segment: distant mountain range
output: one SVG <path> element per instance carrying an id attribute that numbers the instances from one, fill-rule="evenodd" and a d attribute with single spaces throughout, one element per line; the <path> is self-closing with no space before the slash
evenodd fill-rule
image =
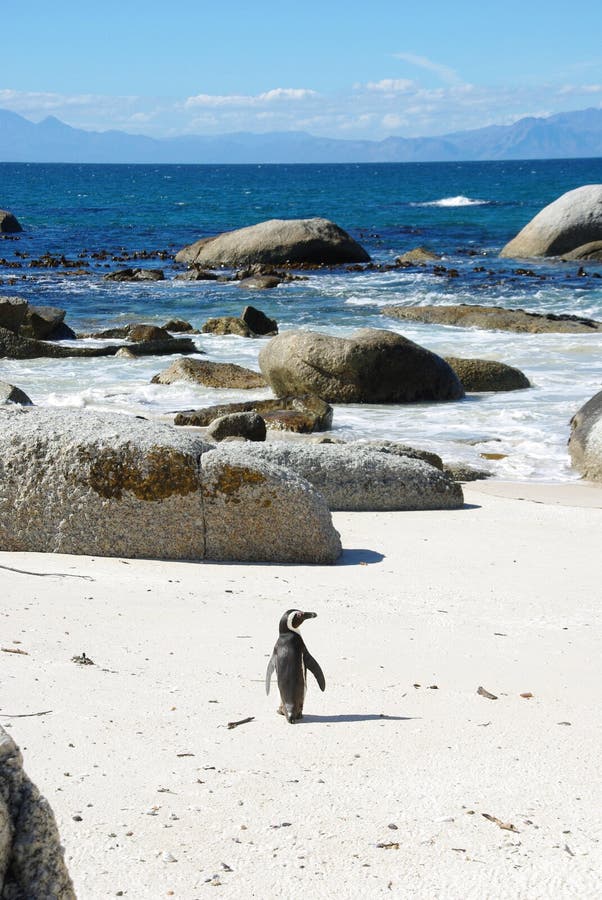
<path id="1" fill-rule="evenodd" d="M 544 118 L 528 117 L 508 126 L 493 126 L 434 137 L 412 138 L 390 137 L 380 141 L 332 139 L 316 137 L 304 132 L 234 133 L 211 136 L 187 136 L 159 139 L 117 131 L 94 132 L 71 127 L 52 116 L 36 124 L 13 112 L 0 109 L 0 161 L 13 162 L 117 163 L 257 163 L 345 163 L 451 161 L 595 157 L 602 156 L 602 109 L 591 109 L 557 114 Z"/>

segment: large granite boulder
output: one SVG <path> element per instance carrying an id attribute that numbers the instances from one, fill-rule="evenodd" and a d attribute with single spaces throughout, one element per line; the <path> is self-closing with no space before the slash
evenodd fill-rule
<path id="1" fill-rule="evenodd" d="M 0 407 L 0 549 L 8 551 L 57 552 L 89 555 L 152 558 L 319 562 L 333 562 L 340 553 L 340 542 L 323 499 L 306 483 L 280 469 L 266 467 L 253 460 L 236 464 L 212 462 L 206 472 L 203 458 L 209 446 L 188 431 L 134 417 L 104 414 L 80 410 Z"/>
<path id="2" fill-rule="evenodd" d="M 569 440 L 569 452 L 573 466 L 581 473 L 584 478 L 595 481 L 602 481 L 602 390 L 584 404 L 571 419 L 571 432 Z"/>
<path id="3" fill-rule="evenodd" d="M 0 381 L 0 405 L 4 405 L 8 403 L 13 403 L 23 405 L 32 405 L 32 402 L 26 393 L 19 388 L 6 382 Z"/>
<path id="4" fill-rule="evenodd" d="M 75 900 L 75 892 L 64 861 L 64 854 L 54 815 L 48 802 L 24 772 L 21 752 L 6 731 L 0 725 L 0 897 L 4 900 Z"/>
<path id="5" fill-rule="evenodd" d="M 151 382 L 159 384 L 170 384 L 183 381 L 218 388 L 241 389 L 255 389 L 265 387 L 267 382 L 260 374 L 249 369 L 230 363 L 222 363 L 186 358 L 175 360 L 166 370 L 152 377 Z"/>
<path id="6" fill-rule="evenodd" d="M 570 252 L 590 242 L 602 240 L 602 183 L 579 187 L 564 194 L 539 212 L 502 250 L 500 255 L 504 257 L 522 258 L 559 256 Z"/>
<path id="7" fill-rule="evenodd" d="M 332 426 L 333 411 L 331 406 L 314 395 L 305 395 L 297 397 L 292 396 L 275 399 L 256 400 L 217 405 L 200 409 L 180 412 L 175 417 L 174 424 L 184 426 L 207 427 L 216 417 L 241 412 L 257 412 L 264 418 L 268 429 L 291 431 L 299 433 L 308 433 L 327 430 Z"/>
<path id="8" fill-rule="evenodd" d="M 259 362 L 262 373 L 276 394 L 281 396 L 310 393 L 315 394 L 330 403 L 404 403 L 424 401 L 445 401 L 459 399 L 465 395 L 460 380 L 444 360 L 417 344 L 393 332 L 377 329 L 361 329 L 348 339 L 315 332 L 287 332 L 272 339 L 260 352 Z"/>
<path id="9" fill-rule="evenodd" d="M 16 217 L 9 211 L 0 209 L 0 233 L 17 233 L 22 231 L 22 228 Z"/>
<path id="10" fill-rule="evenodd" d="M 18 333 L 25 319 L 28 309 L 28 302 L 23 298 L 8 296 L 0 296 L 0 328 L 8 329 L 14 333 Z"/>
<path id="11" fill-rule="evenodd" d="M 369 254 L 339 226 L 323 218 L 284 220 L 275 219 L 212 237 L 202 239 L 182 249 L 176 256 L 176 261 L 208 268 L 245 266 L 257 263 L 276 265 L 308 264 L 313 265 L 331 265 L 369 261 Z"/>
<path id="12" fill-rule="evenodd" d="M 492 392 L 517 390 L 531 387 L 529 380 L 519 369 L 498 361 L 472 358 L 444 357 L 458 376 L 467 392 Z"/>
<path id="13" fill-rule="evenodd" d="M 463 507 L 462 487 L 440 470 L 421 460 L 381 451 L 358 444 L 303 444 L 287 442 L 270 442 L 263 444 L 222 444 L 209 455 L 220 454 L 219 458 L 235 463 L 260 459 L 293 471 L 313 485 L 325 499 L 331 510 L 359 511 L 441 509 L 451 509 Z"/>
<path id="14" fill-rule="evenodd" d="M 460 304 L 447 306 L 385 306 L 382 311 L 384 315 L 398 319 L 469 328 L 479 328 L 489 330 L 499 330 L 520 333 L 590 333 L 602 330 L 602 322 L 568 314 L 542 314 L 529 312 L 519 309 L 510 309 L 472 304 Z"/>

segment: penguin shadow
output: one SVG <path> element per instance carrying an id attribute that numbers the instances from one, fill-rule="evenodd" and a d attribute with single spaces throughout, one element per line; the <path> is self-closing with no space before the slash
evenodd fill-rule
<path id="1" fill-rule="evenodd" d="M 310 724 L 322 724 L 355 723 L 373 721 L 410 721 L 418 717 L 397 716 L 382 714 L 350 714 L 328 715 L 308 714 L 304 713 L 302 718 L 296 722 L 297 725 Z"/>
<path id="2" fill-rule="evenodd" d="M 360 548 L 362 549 L 343 549 L 342 554 L 334 565 L 340 566 L 363 565 L 375 564 L 381 562 L 385 559 L 385 555 L 376 551 Z"/>

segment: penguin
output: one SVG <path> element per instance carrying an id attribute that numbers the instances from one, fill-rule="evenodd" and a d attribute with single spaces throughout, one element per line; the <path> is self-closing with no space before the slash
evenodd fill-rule
<path id="1" fill-rule="evenodd" d="M 297 609 L 289 609 L 282 616 L 279 623 L 279 636 L 268 664 L 266 674 L 266 694 L 269 694 L 272 672 L 276 671 L 281 700 L 278 712 L 286 717 L 287 721 L 292 724 L 302 718 L 306 687 L 306 673 L 308 668 L 316 679 L 321 690 L 325 691 L 325 678 L 320 666 L 307 649 L 299 631 L 301 625 L 306 619 L 318 617 L 315 612 L 303 612 Z"/>

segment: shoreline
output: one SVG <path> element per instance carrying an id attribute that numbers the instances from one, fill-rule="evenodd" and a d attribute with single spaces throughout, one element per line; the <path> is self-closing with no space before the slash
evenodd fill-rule
<path id="1" fill-rule="evenodd" d="M 484 897 L 595 897 L 602 888 L 599 846 L 602 829 L 597 783 L 602 674 L 597 637 L 599 578 L 591 561 L 598 558 L 602 508 L 584 501 L 600 487 L 578 484 L 545 486 L 545 500 L 519 483 L 472 482 L 464 485 L 466 505 L 462 510 L 332 514 L 345 546 L 341 561 L 331 566 L 194 563 L 0 552 L 0 573 L 6 597 L 2 647 L 23 649 L 24 655 L 0 653 L 3 686 L 0 720 L 23 751 L 26 771 L 54 808 L 78 897 L 200 898 L 215 884 L 228 897 L 294 896 L 300 889 L 317 897 Z M 324 695 L 310 677 L 303 721 L 292 727 L 276 714 L 277 692 L 265 697 L 263 680 L 282 611 L 295 606 L 316 611 L 319 617 L 303 626 L 302 635 L 327 676 Z M 78 666 L 71 659 L 84 651 L 96 665 Z M 495 702 L 476 693 L 480 685 L 498 698 Z M 230 731 L 227 723 L 253 718 Z"/>

